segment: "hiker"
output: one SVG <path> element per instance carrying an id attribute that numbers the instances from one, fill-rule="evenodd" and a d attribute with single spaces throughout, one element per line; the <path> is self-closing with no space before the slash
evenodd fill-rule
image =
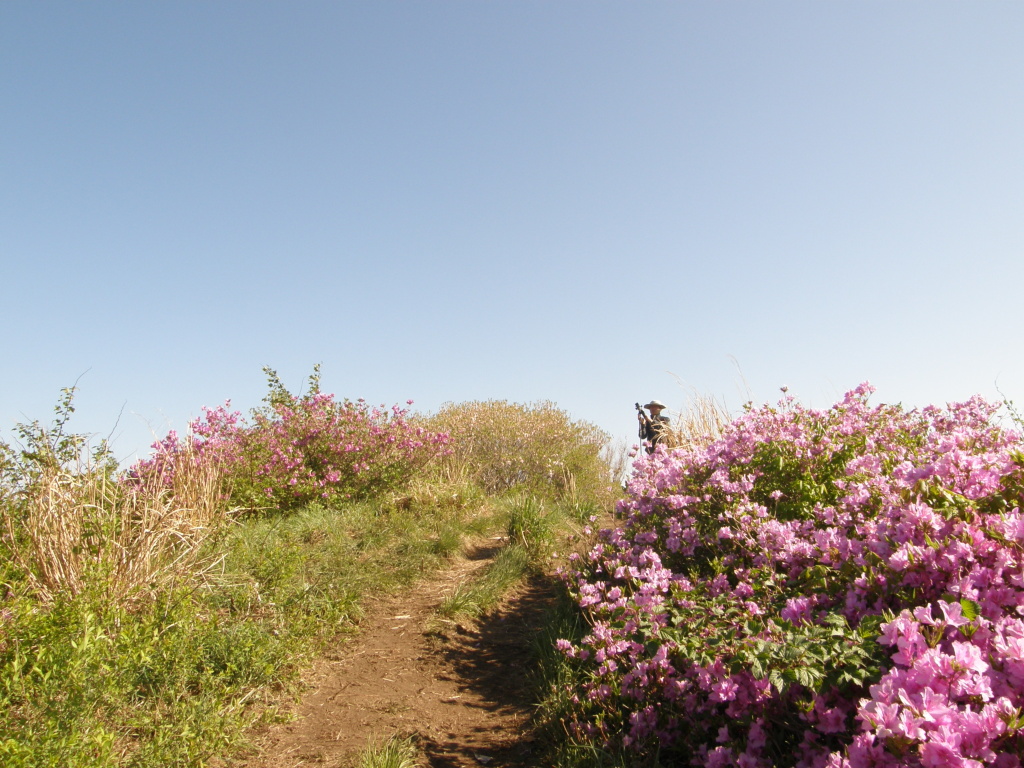
<path id="1" fill-rule="evenodd" d="M 658 400 L 653 400 L 643 406 L 637 405 L 639 428 L 639 437 L 646 442 L 645 449 L 648 454 L 653 453 L 657 445 L 664 441 L 670 421 L 669 417 L 661 415 L 666 406 Z M 651 412 L 649 417 L 643 412 L 644 407 Z"/>

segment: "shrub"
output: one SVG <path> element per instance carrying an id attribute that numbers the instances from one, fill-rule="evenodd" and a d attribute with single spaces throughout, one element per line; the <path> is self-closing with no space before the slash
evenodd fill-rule
<path id="1" fill-rule="evenodd" d="M 172 478 L 184 461 L 194 460 L 219 466 L 225 474 L 232 503 L 252 509 L 267 507 L 286 509 L 325 499 L 365 499 L 404 488 L 428 462 L 445 452 L 448 436 L 413 424 L 408 418 L 408 408 L 372 406 L 361 400 L 336 402 L 334 395 L 320 392 L 318 367 L 310 377 L 308 392 L 295 396 L 284 388 L 273 369 L 265 368 L 270 386 L 265 407 L 255 410 L 247 423 L 239 411 L 231 411 L 229 403 L 214 409 L 204 408 L 204 415 L 191 423 L 189 436 L 182 438 L 173 431 L 153 446 L 154 456 L 134 466 L 131 474 L 138 479 L 155 476 Z"/>
<path id="2" fill-rule="evenodd" d="M 864 384 L 827 411 L 806 410 L 787 395 L 776 407 L 749 408 L 713 441 L 639 458 L 621 511 L 623 528 L 602 533 L 601 541 L 566 574 L 578 602 L 593 624 L 581 642 L 558 642 L 584 681 L 576 692 L 573 731 L 579 741 L 641 761 L 710 766 L 864 768 L 868 766 L 1019 766 L 1024 744 L 1024 516 L 1021 511 L 1024 467 L 1017 434 L 993 423 L 997 407 L 978 398 L 946 407 L 910 411 L 891 405 L 868 407 L 869 385 Z"/>
<path id="3" fill-rule="evenodd" d="M 515 489 L 557 498 L 608 496 L 609 469 L 599 454 L 608 436 L 594 425 L 584 421 L 576 421 L 549 401 L 523 404 L 492 400 L 446 405 L 436 414 L 424 420 L 427 428 L 450 434 L 451 455 L 446 458 L 446 471 L 453 476 L 468 476 L 488 493 L 497 495 Z"/>

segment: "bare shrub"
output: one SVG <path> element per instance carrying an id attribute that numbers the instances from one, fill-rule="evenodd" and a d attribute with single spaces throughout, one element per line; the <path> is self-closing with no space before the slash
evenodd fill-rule
<path id="1" fill-rule="evenodd" d="M 524 489 L 558 498 L 606 493 L 609 470 L 599 454 L 608 437 L 604 432 L 589 422 L 575 420 L 549 400 L 526 404 L 493 400 L 444 405 L 437 414 L 424 419 L 429 429 L 449 433 L 451 454 L 443 459 L 445 474 L 451 479 L 469 479 L 491 494 L 500 494 L 513 489 Z"/>

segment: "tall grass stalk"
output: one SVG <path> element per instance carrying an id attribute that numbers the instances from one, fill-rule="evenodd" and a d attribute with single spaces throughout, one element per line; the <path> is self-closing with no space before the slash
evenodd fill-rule
<path id="1" fill-rule="evenodd" d="M 628 478 L 635 455 L 634 447 L 626 440 L 622 438 L 605 443 L 601 448 L 600 457 L 608 467 L 609 480 L 616 485 L 620 485 Z"/>
<path id="2" fill-rule="evenodd" d="M 666 442 L 669 447 L 680 447 L 687 448 L 703 445 L 720 436 L 724 427 L 733 420 L 725 404 L 711 396 L 691 391 L 684 406 L 670 425 Z"/>

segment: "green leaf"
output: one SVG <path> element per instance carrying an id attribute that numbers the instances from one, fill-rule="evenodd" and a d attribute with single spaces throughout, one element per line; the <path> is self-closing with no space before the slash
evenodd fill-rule
<path id="1" fill-rule="evenodd" d="M 964 598 L 960 598 L 960 603 L 964 617 L 969 621 L 975 621 L 980 615 L 980 606 L 977 602 Z"/>
<path id="2" fill-rule="evenodd" d="M 751 672 L 756 679 L 763 679 L 765 676 L 765 667 L 760 658 L 755 657 L 752 661 L 751 666 Z"/>

